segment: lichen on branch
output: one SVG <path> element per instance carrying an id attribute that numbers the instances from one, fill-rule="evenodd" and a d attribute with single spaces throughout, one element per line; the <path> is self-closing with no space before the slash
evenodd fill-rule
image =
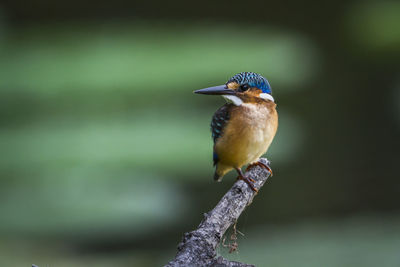
<path id="1" fill-rule="evenodd" d="M 166 267 L 185 266 L 216 266 L 220 267 L 227 266 L 231 267 L 236 266 L 244 267 L 253 266 L 246 264 L 227 260 L 221 257 L 217 257 L 216 249 L 220 243 L 223 236 L 229 227 L 235 224 L 239 217 L 246 207 L 252 203 L 254 197 L 257 193 L 250 188 L 244 181 L 238 180 L 226 194 L 222 198 L 212 211 L 204 214 L 204 218 L 197 229 L 184 234 L 182 241 L 178 246 L 178 251 L 174 259 L 167 264 Z M 268 170 L 259 166 L 253 166 L 245 175 L 255 180 L 254 187 L 259 190 L 271 175 Z M 267 159 L 261 158 L 260 161 L 265 164 L 270 165 Z"/>

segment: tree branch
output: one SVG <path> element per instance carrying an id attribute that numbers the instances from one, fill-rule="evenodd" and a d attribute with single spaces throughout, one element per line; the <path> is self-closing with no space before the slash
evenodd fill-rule
<path id="1" fill-rule="evenodd" d="M 204 214 L 204 218 L 196 230 L 184 234 L 182 242 L 178 246 L 178 252 L 175 258 L 166 265 L 166 267 L 185 266 L 215 266 L 222 267 L 226 266 L 233 267 L 245 267 L 254 266 L 227 260 L 221 257 L 216 258 L 217 254 L 216 249 L 227 229 L 236 222 L 241 214 L 248 205 L 250 205 L 256 193 L 252 191 L 250 187 L 242 180 L 238 180 L 232 187 L 223 197 L 213 210 Z M 263 186 L 270 174 L 265 168 L 256 166 L 247 171 L 245 175 L 255 180 L 254 187 L 259 190 Z M 270 164 L 267 159 L 263 158 L 259 160 L 266 164 Z"/>

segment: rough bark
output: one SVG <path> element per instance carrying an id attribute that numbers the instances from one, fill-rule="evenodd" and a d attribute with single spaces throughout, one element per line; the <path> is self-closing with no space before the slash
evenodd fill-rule
<path id="1" fill-rule="evenodd" d="M 221 257 L 217 257 L 216 250 L 226 230 L 237 221 L 239 217 L 246 207 L 250 205 L 256 193 L 242 180 L 238 180 L 219 202 L 214 209 L 209 212 L 204 214 L 204 218 L 198 227 L 193 231 L 185 233 L 182 241 L 178 246 L 178 251 L 175 258 L 166 265 L 166 267 L 179 266 L 215 266 L 221 267 L 225 266 L 234 267 L 254 266 L 246 264 L 227 260 Z M 270 174 L 266 169 L 259 166 L 253 166 L 245 175 L 255 180 L 254 187 L 259 190 L 263 186 Z M 267 159 L 262 158 L 261 161 L 266 164 L 270 164 Z"/>

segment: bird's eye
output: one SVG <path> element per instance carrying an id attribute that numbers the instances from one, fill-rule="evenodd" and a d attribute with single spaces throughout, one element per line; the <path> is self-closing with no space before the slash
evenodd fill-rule
<path id="1" fill-rule="evenodd" d="M 245 92 L 244 91 L 248 90 L 249 86 L 248 84 L 244 84 L 239 87 L 239 91 Z"/>

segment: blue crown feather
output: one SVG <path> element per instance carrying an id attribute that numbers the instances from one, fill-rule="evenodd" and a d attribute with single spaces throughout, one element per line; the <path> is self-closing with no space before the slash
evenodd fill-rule
<path id="1" fill-rule="evenodd" d="M 256 87 L 262 90 L 263 93 L 267 93 L 270 94 L 272 93 L 270 85 L 267 79 L 262 76 L 259 74 L 251 72 L 241 72 L 229 79 L 227 83 L 234 82 L 238 83 L 240 85 L 248 84 L 251 87 Z"/>

